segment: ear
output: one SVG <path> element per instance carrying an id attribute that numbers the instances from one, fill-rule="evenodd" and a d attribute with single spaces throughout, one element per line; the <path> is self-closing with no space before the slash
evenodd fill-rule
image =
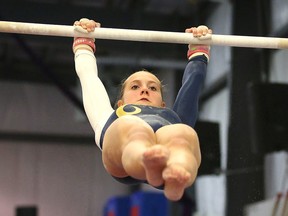
<path id="1" fill-rule="evenodd" d="M 122 100 L 118 100 L 117 105 L 119 107 L 125 104 L 124 103 Z"/>
<path id="2" fill-rule="evenodd" d="M 164 107 L 166 107 L 166 104 L 163 100 L 161 106 Z"/>

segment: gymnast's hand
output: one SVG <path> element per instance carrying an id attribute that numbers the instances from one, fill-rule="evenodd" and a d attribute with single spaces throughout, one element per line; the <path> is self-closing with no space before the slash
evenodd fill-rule
<path id="1" fill-rule="evenodd" d="M 93 21 L 95 20 L 90 20 L 86 18 L 83 18 L 78 21 L 75 21 L 73 25 L 74 26 L 74 30 L 83 33 L 89 33 L 94 31 L 96 29 L 94 28 L 98 28 L 102 25 L 100 23 Z M 74 38 L 73 46 L 72 46 L 74 54 L 79 49 L 85 49 L 94 52 L 96 51 L 95 40 L 94 38 L 78 37 L 76 38 Z"/>
<path id="2" fill-rule="evenodd" d="M 192 33 L 194 37 L 196 37 L 200 39 L 206 39 L 211 38 L 212 30 L 208 28 L 208 27 L 204 25 L 199 25 L 201 26 L 188 28 L 184 31 L 187 33 Z"/>
<path id="3" fill-rule="evenodd" d="M 83 33 L 87 33 L 92 32 L 94 31 L 96 27 L 101 27 L 101 24 L 97 22 L 93 21 L 95 20 L 90 20 L 86 18 L 83 18 L 78 21 L 75 21 L 74 24 L 74 28 L 75 30 L 80 32 Z"/>
<path id="4" fill-rule="evenodd" d="M 188 47 L 187 57 L 189 60 L 196 56 L 203 55 L 205 55 L 208 61 L 209 61 L 210 55 L 210 47 L 209 45 L 195 44 L 189 44 Z M 192 33 L 193 35 L 193 37 L 197 37 L 200 40 L 210 39 L 211 38 L 212 30 L 208 28 L 208 27 L 204 25 L 199 25 L 201 26 L 188 28 L 184 31 L 187 33 Z"/>

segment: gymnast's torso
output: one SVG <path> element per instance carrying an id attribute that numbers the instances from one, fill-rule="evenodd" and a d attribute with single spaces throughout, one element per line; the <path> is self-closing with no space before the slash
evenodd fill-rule
<path id="1" fill-rule="evenodd" d="M 144 105 L 127 104 L 119 107 L 112 113 L 110 117 L 107 121 L 102 131 L 100 139 L 100 146 L 102 149 L 103 140 L 105 133 L 107 129 L 114 121 L 122 116 L 128 115 L 132 115 L 136 116 L 140 118 L 150 125 L 154 132 L 155 132 L 160 128 L 166 125 L 181 123 L 181 121 L 177 113 L 172 110 L 168 108 L 161 108 L 152 106 Z"/>

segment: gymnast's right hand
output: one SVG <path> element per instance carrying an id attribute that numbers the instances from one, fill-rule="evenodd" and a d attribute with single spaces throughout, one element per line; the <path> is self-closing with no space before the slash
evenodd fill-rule
<path id="1" fill-rule="evenodd" d="M 74 30 L 83 33 L 88 33 L 92 32 L 97 28 L 101 26 L 101 24 L 92 20 L 90 20 L 86 18 L 83 18 L 78 21 L 75 21 L 73 25 L 74 26 Z M 96 51 L 95 40 L 94 38 L 84 37 L 76 37 L 75 39 L 74 37 L 73 48 L 72 46 L 74 54 L 78 49 L 85 49 L 94 52 Z"/>

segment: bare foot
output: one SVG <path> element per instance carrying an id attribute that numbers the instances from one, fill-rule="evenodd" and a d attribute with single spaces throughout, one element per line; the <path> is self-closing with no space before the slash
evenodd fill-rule
<path id="1" fill-rule="evenodd" d="M 180 200 L 183 195 L 185 189 L 189 184 L 191 178 L 191 174 L 187 171 L 181 166 L 176 164 L 167 167 L 163 172 L 163 178 L 165 182 L 164 193 L 166 197 L 170 200 L 175 201 Z"/>
<path id="2" fill-rule="evenodd" d="M 161 185 L 165 182 L 164 181 L 162 177 L 162 172 L 165 167 L 170 154 L 169 150 L 165 147 L 161 145 L 154 145 L 144 152 L 143 157 L 143 162 L 147 180 L 149 184 L 156 187 Z"/>

